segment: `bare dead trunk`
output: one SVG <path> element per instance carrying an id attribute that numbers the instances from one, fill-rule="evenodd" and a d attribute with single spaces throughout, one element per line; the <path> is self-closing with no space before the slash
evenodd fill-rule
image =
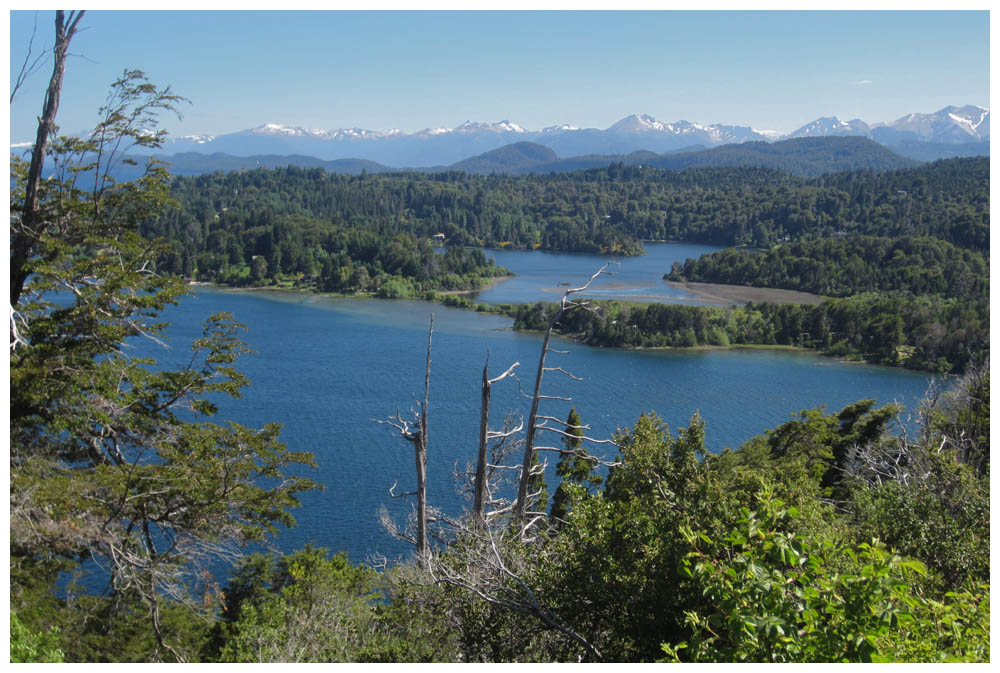
<path id="1" fill-rule="evenodd" d="M 550 338 L 553 327 L 564 311 L 560 310 L 550 323 L 545 335 L 539 360 L 532 400 L 532 404 L 528 420 L 524 454 L 517 498 L 515 506 L 515 519 L 521 520 L 525 511 L 530 469 L 533 455 L 537 416 L 546 355 L 547 355 Z"/>
<path id="2" fill-rule="evenodd" d="M 434 318 L 432 313 L 428 336 L 425 381 L 425 393 L 420 418 L 418 439 L 415 445 L 416 461 L 418 509 L 417 514 L 417 560 L 421 568 L 426 568 L 428 548 L 427 539 L 427 511 L 426 478 L 428 415 L 430 370 L 431 366 L 431 350 Z"/>
<path id="3" fill-rule="evenodd" d="M 571 295 L 585 290 L 601 275 L 607 273 L 608 264 L 604 264 L 582 287 L 567 289 L 561 300 L 559 309 L 550 321 L 545 334 L 539 359 L 535 385 L 533 393 L 531 410 L 529 415 L 525 445 L 525 450 L 523 459 L 517 498 L 514 511 L 515 520 L 522 521 L 525 511 L 530 469 L 535 448 L 535 438 L 542 381 L 545 370 L 545 361 L 548 353 L 551 334 L 555 326 L 567 310 L 578 305 L 569 301 Z"/>
<path id="4" fill-rule="evenodd" d="M 485 505 L 486 480 L 487 442 L 491 386 L 488 376 L 489 355 L 483 368 L 482 381 L 481 422 L 479 441 L 479 447 L 475 481 L 474 516 L 476 522 L 481 525 L 485 523 L 484 509 Z"/>
<path id="5" fill-rule="evenodd" d="M 37 234 L 36 229 L 39 217 L 39 198 L 38 191 L 47 146 L 54 127 L 59 104 L 68 48 L 85 11 L 71 11 L 67 18 L 62 10 L 57 10 L 55 22 L 55 41 L 53 49 L 53 70 L 45 96 L 42 113 L 39 120 L 25 187 L 25 197 L 20 216 L 20 224 L 11 244 L 11 274 L 10 303 L 12 308 L 17 305 L 29 272 L 26 267 Z"/>

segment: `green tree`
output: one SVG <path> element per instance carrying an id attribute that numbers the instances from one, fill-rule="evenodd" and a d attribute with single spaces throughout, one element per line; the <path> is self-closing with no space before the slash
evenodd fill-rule
<path id="1" fill-rule="evenodd" d="M 251 262 L 250 279 L 255 285 L 259 285 L 265 283 L 268 277 L 268 264 L 266 258 L 262 255 L 256 255 Z"/>
<path id="2" fill-rule="evenodd" d="M 692 550 L 682 562 L 681 571 L 706 599 L 702 607 L 686 611 L 685 620 L 691 631 L 691 641 L 663 646 L 671 658 L 703 662 L 826 662 L 972 660 L 988 659 L 988 588 L 984 602 L 969 595 L 949 594 L 943 603 L 926 599 L 915 591 L 916 581 L 928 572 L 921 562 L 902 558 L 878 544 L 845 542 L 830 529 L 811 531 L 799 522 L 800 512 L 765 492 L 757 512 L 744 507 L 742 519 L 720 539 L 689 529 L 681 529 Z"/>
<path id="3" fill-rule="evenodd" d="M 128 339 L 162 337 L 165 324 L 156 320 L 159 312 L 184 294 L 183 282 L 154 272 L 156 259 L 168 248 L 138 235 L 137 224 L 168 205 L 168 174 L 152 160 L 138 180 L 117 183 L 109 174 L 132 146 L 158 147 L 163 133 L 151 133 L 158 112 L 175 110 L 180 98 L 149 83 L 140 71 L 127 71 L 113 85 L 96 129 L 86 138 L 60 138 L 51 143 L 41 128 L 30 163 L 12 158 L 11 221 L 10 482 L 11 504 L 11 563 L 22 577 L 47 559 L 97 558 L 108 571 L 113 593 L 139 601 L 148 613 L 157 641 L 153 657 L 186 657 L 163 638 L 160 604 L 186 593 L 205 565 L 294 521 L 287 509 L 297 504 L 296 493 L 315 486 L 308 479 L 283 474 L 290 465 L 313 463 L 310 455 L 290 452 L 278 440 L 279 427 L 271 424 L 259 429 L 209 423 L 218 394 L 238 397 L 247 380 L 232 365 L 246 349 L 236 336 L 241 326 L 226 314 L 207 318 L 203 337 L 193 342 L 190 364 L 173 371 L 163 371 L 152 358 L 136 357 L 125 350 Z M 47 101 L 58 98 L 62 75 L 57 63 Z M 12 606 L 27 598 L 21 586 L 11 584 Z M 40 163 L 47 157 L 53 162 L 52 178 L 43 178 Z M 64 30 L 55 51 L 65 51 L 70 37 Z M 47 630 L 48 625 L 36 622 L 31 630 Z"/>
<path id="4" fill-rule="evenodd" d="M 57 646 L 58 637 L 54 632 L 35 633 L 29 630 L 21 621 L 16 612 L 10 610 L 10 663 L 61 663 L 65 660 L 63 653 Z"/>
<path id="5" fill-rule="evenodd" d="M 328 556 L 326 550 L 309 546 L 293 554 L 278 558 L 271 555 L 253 555 L 241 564 L 225 593 L 227 597 L 226 611 L 217 628 L 215 644 L 218 660 L 237 662 L 283 662 L 356 661 L 362 648 L 373 638 L 374 604 L 377 595 L 374 589 L 375 573 L 370 569 L 352 566 L 343 555 Z"/>
<path id="6" fill-rule="evenodd" d="M 588 453 L 583 446 L 584 430 L 581 419 L 574 406 L 570 411 L 566 423 L 566 435 L 563 440 L 566 451 L 562 453 L 555 472 L 562 479 L 554 494 L 550 518 L 554 522 L 564 520 L 568 514 L 574 491 L 580 495 L 579 489 L 574 489 L 574 485 L 599 487 L 604 479 L 599 475 L 593 474 L 594 462 L 588 459 Z"/>

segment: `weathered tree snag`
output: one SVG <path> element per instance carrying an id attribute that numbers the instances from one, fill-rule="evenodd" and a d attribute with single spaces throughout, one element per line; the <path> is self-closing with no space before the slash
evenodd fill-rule
<path id="1" fill-rule="evenodd" d="M 539 360 L 529 417 L 517 499 L 515 505 L 515 520 L 522 520 L 526 510 L 530 472 L 534 450 L 535 435 L 537 427 L 539 401 L 542 397 L 541 392 L 542 379 L 546 370 L 545 363 L 546 357 L 549 351 L 549 344 L 552 332 L 559 320 L 567 311 L 581 305 L 569 300 L 570 295 L 586 290 L 597 277 L 608 272 L 606 263 L 581 287 L 568 289 L 563 295 L 559 309 L 550 321 L 545 333 Z"/>
<path id="2" fill-rule="evenodd" d="M 482 379 L 481 419 L 475 485 L 474 510 L 474 517 L 477 524 L 481 525 L 485 523 L 483 511 L 486 485 L 485 480 L 487 448 L 487 437 L 489 418 L 489 410 L 491 391 L 488 377 L 489 353 L 483 368 Z"/>
<path id="3" fill-rule="evenodd" d="M 417 520 L 417 560 L 421 568 L 426 568 L 428 550 L 427 537 L 427 512 L 426 477 L 429 388 L 429 383 L 431 364 L 431 353 L 434 317 L 432 312 L 428 335 L 425 378 L 425 384 L 424 397 L 419 424 L 418 439 L 415 446 L 416 450 L 417 494 L 418 503 Z"/>
<path id="4" fill-rule="evenodd" d="M 417 428 L 413 431 L 409 422 L 403 420 L 398 411 L 394 417 L 384 421 L 375 419 L 375 422 L 392 426 L 398 431 L 401 437 L 412 444 L 414 449 L 417 484 L 417 491 L 404 495 L 417 495 L 416 530 L 412 537 L 399 531 L 394 525 L 390 527 L 391 532 L 411 541 L 416 547 L 418 566 L 426 570 L 429 552 L 428 539 L 428 511 L 426 491 L 427 436 L 428 424 L 429 386 L 433 328 L 434 318 L 432 313 L 429 328 L 427 350 L 424 396 L 420 412 L 417 416 Z M 383 523 L 388 526 L 391 520 L 387 519 Z"/>
<path id="5" fill-rule="evenodd" d="M 489 420 L 489 410 L 492 384 L 496 383 L 513 374 L 514 369 L 520 364 L 516 362 L 501 375 L 493 379 L 488 378 L 489 353 L 483 368 L 482 383 L 481 420 L 478 455 L 475 481 L 474 518 L 477 523 L 481 525 L 485 524 L 485 508 L 487 484 L 487 443 L 490 438 L 504 435 L 506 433 L 490 433 L 488 428 Z"/>
<path id="6" fill-rule="evenodd" d="M 19 219 L 20 221 L 13 234 L 11 242 L 11 269 L 10 303 L 12 310 L 18 304 L 25 282 L 30 274 L 27 263 L 37 236 L 36 230 L 39 217 L 39 201 L 38 192 L 44 160 L 49 139 L 55 127 L 55 118 L 58 110 L 69 44 L 76 33 L 85 11 L 70 11 L 67 17 L 61 9 L 56 12 L 55 27 L 55 42 L 53 48 L 53 70 L 45 96 L 42 113 L 39 120 L 25 187 L 25 196 Z M 12 322 L 12 344 L 15 339 Z"/>

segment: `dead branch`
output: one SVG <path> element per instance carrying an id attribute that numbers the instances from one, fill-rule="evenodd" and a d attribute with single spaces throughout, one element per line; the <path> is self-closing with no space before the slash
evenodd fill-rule
<path id="1" fill-rule="evenodd" d="M 417 497 L 415 534 L 411 537 L 397 526 L 385 512 L 380 511 L 379 517 L 383 526 L 394 536 L 412 541 L 416 547 L 417 562 L 420 567 L 424 567 L 430 552 L 427 541 L 428 508 L 427 504 L 426 487 L 427 436 L 428 422 L 429 385 L 431 366 L 431 356 L 434 316 L 431 314 L 427 345 L 424 396 L 419 412 L 414 414 L 417 426 L 413 429 L 410 423 L 402 418 L 397 408 L 395 416 L 385 420 L 372 419 L 377 423 L 387 425 L 396 429 L 401 438 L 411 443 L 414 448 L 417 483 L 417 488 L 414 493 Z"/>
<path id="2" fill-rule="evenodd" d="M 544 374 L 546 370 L 545 360 L 550 348 L 549 344 L 554 327 L 567 310 L 572 308 L 570 299 L 571 295 L 584 291 L 602 274 L 610 274 L 607 270 L 610 263 L 604 265 L 590 277 L 588 281 L 579 287 L 566 290 L 561 300 L 560 307 L 550 321 L 545 333 L 538 365 L 535 384 L 527 427 L 527 433 L 516 507 L 516 518 L 522 519 L 527 507 L 527 493 L 530 465 L 532 461 L 534 452 L 535 435 L 538 423 L 538 407 L 541 399 L 559 399 L 565 401 L 571 400 L 556 396 L 542 396 L 541 387 Z"/>
<path id="3" fill-rule="evenodd" d="M 519 541 L 520 535 L 509 541 L 505 529 L 478 527 L 478 530 L 467 530 L 462 537 L 461 554 L 438 557 L 428 565 L 428 572 L 436 583 L 450 584 L 465 589 L 486 602 L 523 614 L 534 616 L 546 627 L 563 634 L 582 647 L 593 659 L 600 660 L 601 654 L 599 650 L 543 604 L 527 578 L 528 559 L 523 556 L 527 553 L 541 553 L 539 547 L 528 547 Z M 543 519 L 545 515 L 534 513 Z"/>

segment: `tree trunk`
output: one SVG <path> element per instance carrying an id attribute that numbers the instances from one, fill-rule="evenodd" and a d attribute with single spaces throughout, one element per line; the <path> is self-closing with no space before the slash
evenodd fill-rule
<path id="1" fill-rule="evenodd" d="M 474 517 L 476 522 L 481 525 L 485 523 L 484 511 L 485 507 L 487 447 L 487 437 L 489 418 L 489 411 L 491 392 L 491 386 L 488 376 L 488 366 L 489 360 L 488 356 L 483 368 L 482 383 L 481 422 L 479 441 L 479 448 L 475 482 Z"/>
<path id="2" fill-rule="evenodd" d="M 26 267 L 37 235 L 36 229 L 39 218 L 39 203 L 38 190 L 49 137 L 53 131 L 60 98 L 68 46 L 85 11 L 70 12 L 67 19 L 62 10 L 57 10 L 55 22 L 55 41 L 53 49 L 54 67 L 45 96 L 42 113 L 39 121 L 25 188 L 25 197 L 20 216 L 20 225 L 11 242 L 11 274 L 10 303 L 12 308 L 17 305 L 29 272 Z"/>
<path id="3" fill-rule="evenodd" d="M 541 386 L 551 333 L 556 322 L 564 311 L 560 310 L 550 323 L 545 335 L 540 356 L 528 422 L 524 454 L 515 509 L 515 519 L 520 520 L 525 511 L 530 469 L 532 463 L 537 416 Z"/>
<path id="4" fill-rule="evenodd" d="M 433 330 L 433 315 L 432 313 L 428 337 L 425 380 L 425 393 L 421 413 L 418 438 L 415 444 L 418 506 L 417 517 L 417 560 L 421 568 L 426 568 L 428 551 L 427 536 L 427 507 L 426 484 L 427 440 L 428 420 L 429 386 L 431 359 L 431 350 Z"/>

